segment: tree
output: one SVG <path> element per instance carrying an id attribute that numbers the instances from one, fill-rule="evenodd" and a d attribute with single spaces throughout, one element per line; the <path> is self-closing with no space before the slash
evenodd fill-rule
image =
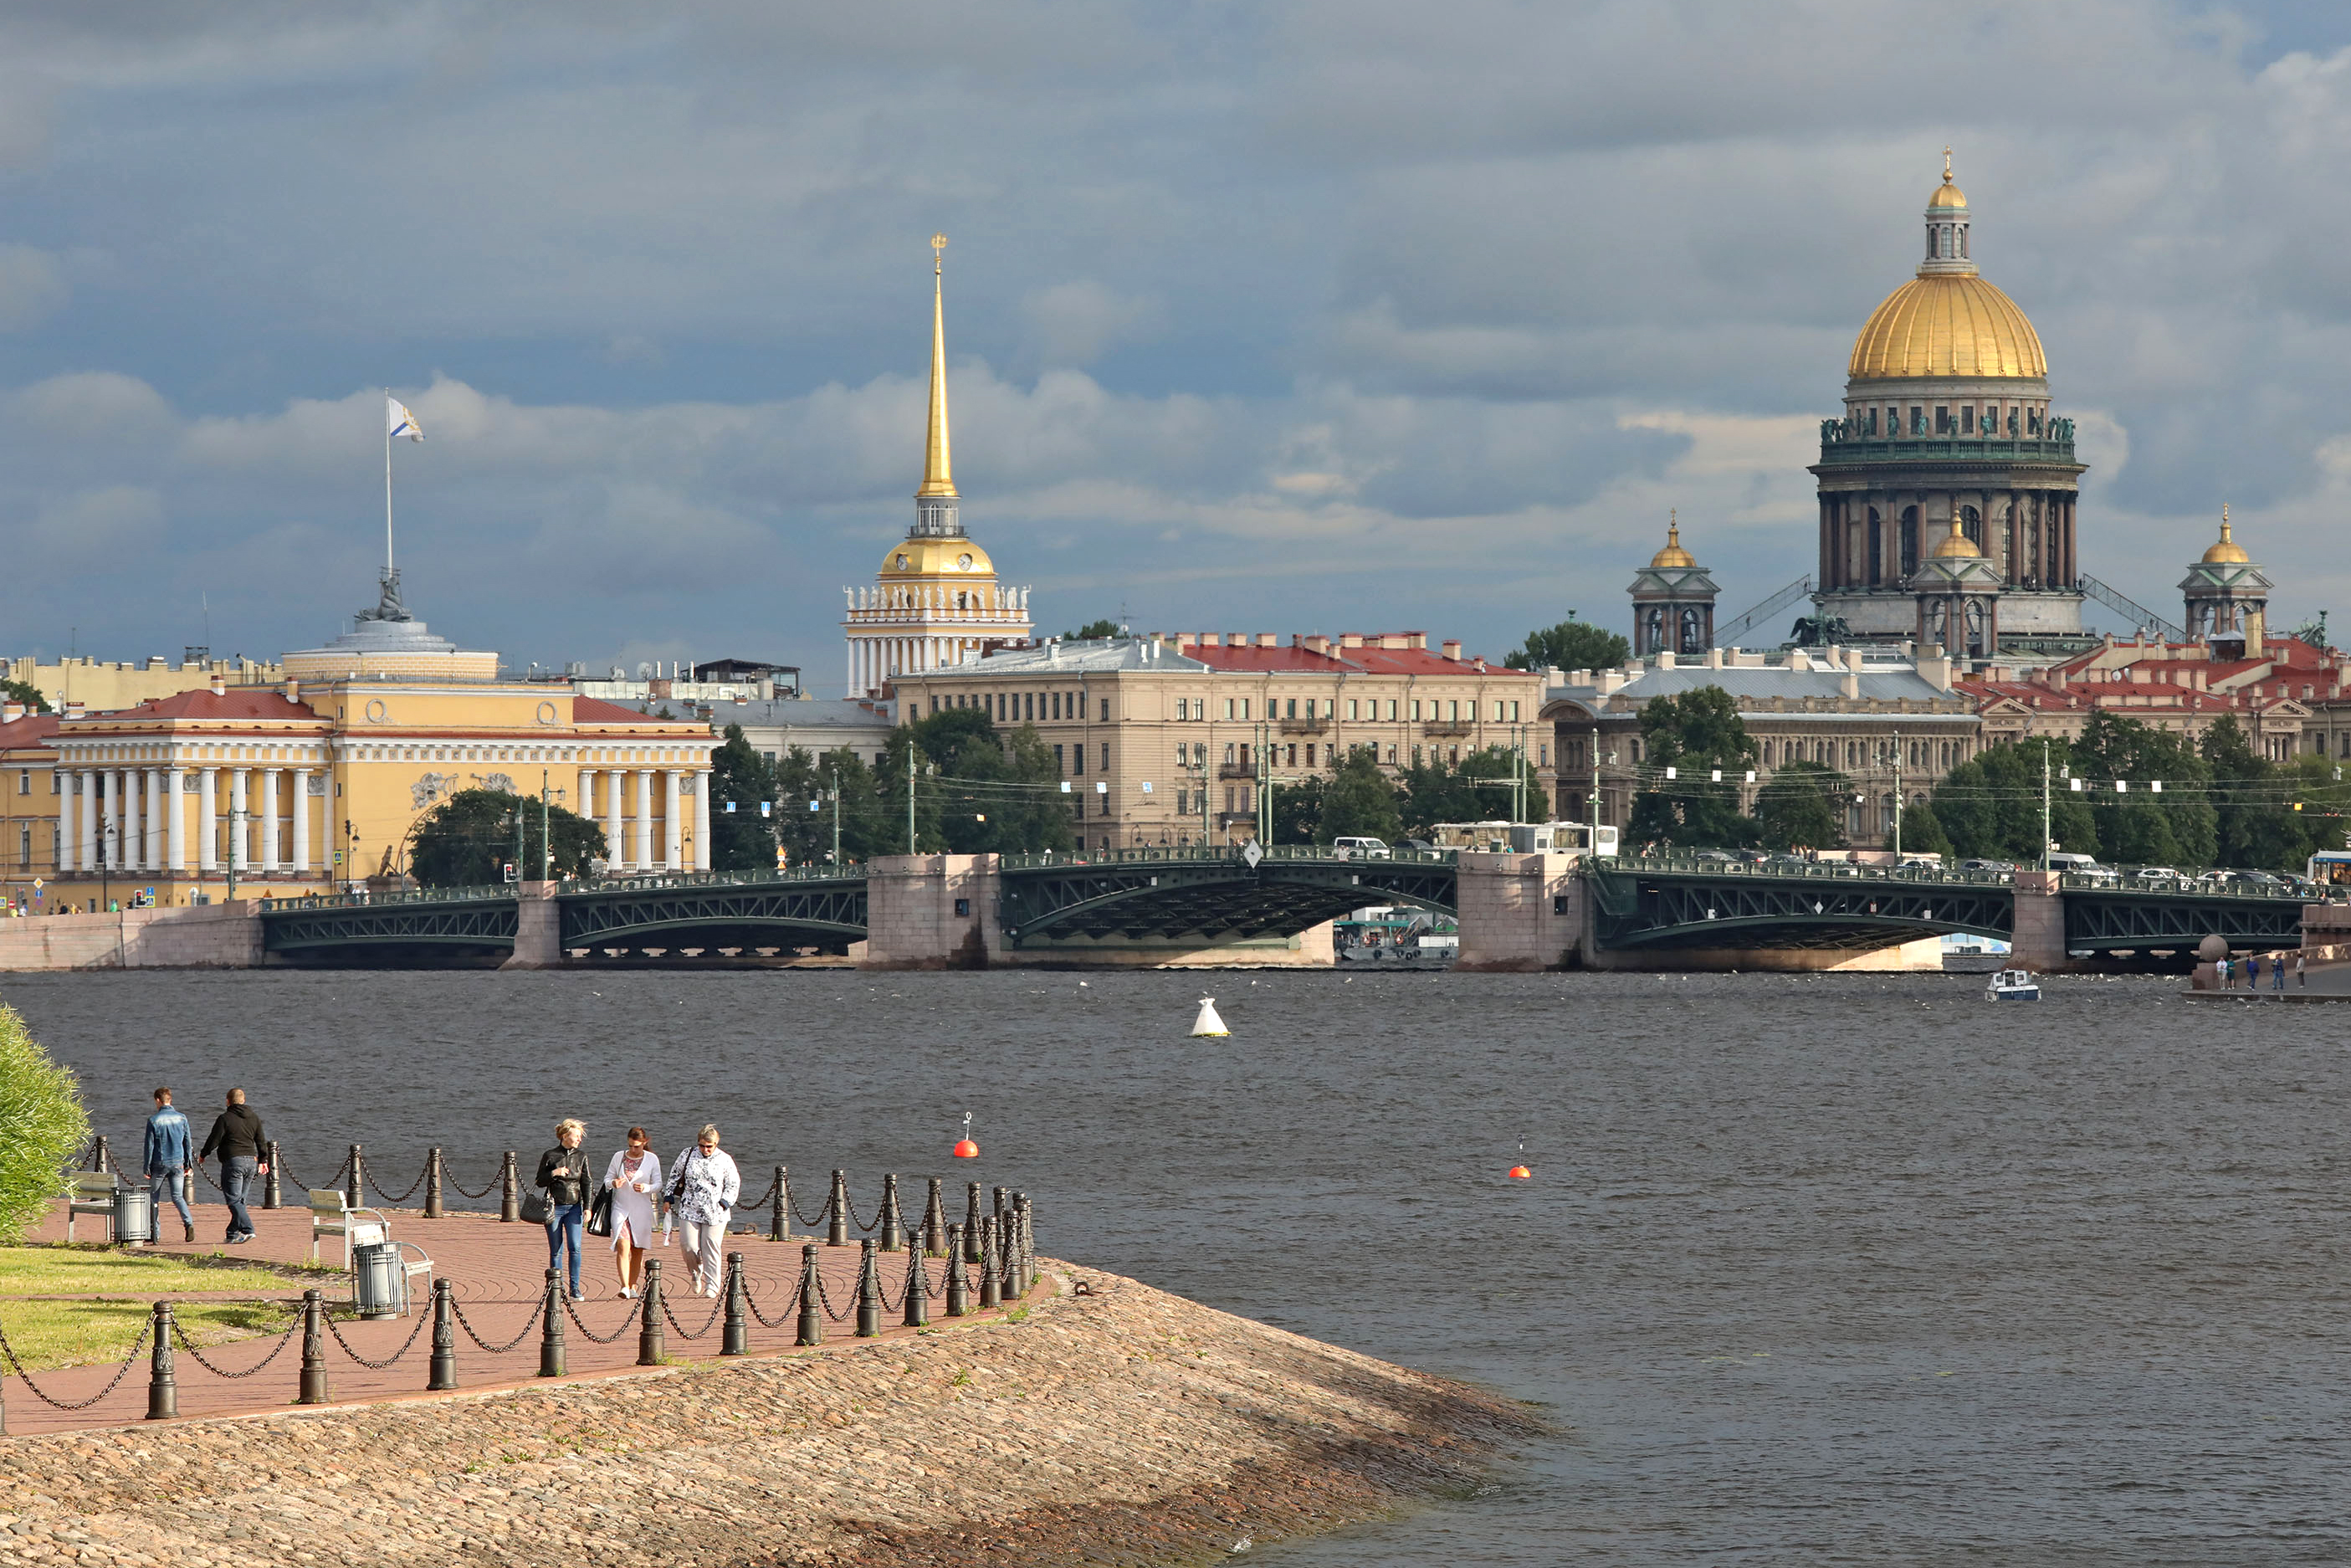
<path id="1" fill-rule="evenodd" d="M 1951 841 L 1945 832 L 1931 805 L 1921 802 L 1899 807 L 1900 830 L 1898 836 L 1903 854 L 1936 854 L 1949 862 L 1954 853 Z"/>
<path id="2" fill-rule="evenodd" d="M 1072 632 L 1061 633 L 1061 641 L 1085 641 L 1113 638 L 1123 634 L 1123 629 L 1119 622 L 1106 619 L 1097 619 Z"/>
<path id="3" fill-rule="evenodd" d="M 1291 782 L 1274 782 L 1271 787 L 1270 832 L 1263 838 L 1267 844 L 1305 844 L 1329 841 L 1322 834 L 1322 823 L 1327 789 L 1325 781 L 1319 774 L 1308 774 Z"/>
<path id="4" fill-rule="evenodd" d="M 1840 841 L 1844 803 L 1852 794 L 1851 781 L 1844 775 L 1818 763 L 1799 760 L 1779 768 L 1758 793 L 1755 816 L 1762 846 L 1783 852 L 1799 847 L 1830 847 Z"/>
<path id="5" fill-rule="evenodd" d="M 1567 619 L 1548 629 L 1531 631 L 1523 646 L 1506 657 L 1506 666 L 1516 669 L 1601 669 L 1620 665 L 1629 657 L 1630 646 L 1625 637 L 1577 620 L 1572 611 Z"/>
<path id="6" fill-rule="evenodd" d="M 2093 714 L 2072 749 L 2074 772 L 2084 778 L 2099 842 L 2116 862 L 2199 867 L 2212 865 L 2217 851 L 2217 813 L 2205 792 L 2212 769 L 2184 737 L 2103 711 Z M 2149 787 L 2158 780 L 2168 787 L 2160 795 Z M 2119 792 L 2113 788 L 2117 779 L 2129 787 Z"/>
<path id="7" fill-rule="evenodd" d="M 2224 716 L 2200 737 L 2196 749 L 2210 770 L 2215 823 L 2215 852 L 2218 864 L 2242 868 L 2300 869 L 2308 858 L 2315 820 L 2294 805 L 2303 781 L 2300 774 L 2255 755 L 2233 715 Z"/>
<path id="8" fill-rule="evenodd" d="M 538 880 L 541 865 L 542 804 L 539 799 L 505 791 L 475 789 L 457 791 L 420 817 L 410 831 L 407 858 L 409 873 L 425 886 L 448 886 L 501 882 L 504 865 L 517 857 L 517 814 L 520 817 L 521 842 L 517 871 L 521 880 Z M 592 821 L 550 804 L 544 812 L 553 846 L 552 865 L 557 876 L 588 875 L 590 861 L 607 856 L 603 832 Z"/>
<path id="9" fill-rule="evenodd" d="M 69 1191 L 68 1171 L 89 1136 L 90 1127 L 74 1071 L 56 1061 L 36 1041 L 18 1013 L 0 1004 L 0 1124 L 7 1128 L 7 1136 L 0 1141 L 0 1243 L 16 1244 L 44 1216 L 50 1202 Z"/>
<path id="10" fill-rule="evenodd" d="M 2002 859 L 2037 867 L 2042 854 L 2044 747 L 2050 788 L 2050 837 L 2071 852 L 2100 853 L 2100 829 L 2085 794 L 2071 790 L 2066 770 L 2079 771 L 2072 750 L 2064 741 L 2034 739 L 1988 747 L 1951 769 L 1934 789 L 1932 812 L 1957 857 Z M 1906 831 L 1905 850 L 1912 849 Z"/>
<path id="11" fill-rule="evenodd" d="M 1456 766 L 1435 760 L 1405 769 L 1401 785 L 1400 817 L 1413 836 L 1430 837 L 1438 823 L 1515 820 L 1514 804 L 1523 800 L 1527 821 L 1547 820 L 1551 805 L 1532 767 L 1503 747 L 1491 746 L 1468 755 Z M 1510 786 L 1514 762 L 1525 783 L 1516 790 Z"/>
<path id="12" fill-rule="evenodd" d="M 724 732 L 724 744 L 715 751 L 708 787 L 711 792 L 712 869 L 722 872 L 744 872 L 774 869 L 778 821 L 760 810 L 778 801 L 776 772 L 766 758 L 749 746 L 739 725 L 730 724 Z"/>
<path id="13" fill-rule="evenodd" d="M 28 713 L 44 714 L 51 711 L 49 704 L 38 687 L 28 682 L 11 679 L 0 679 L 0 697 L 23 704 Z"/>
<path id="14" fill-rule="evenodd" d="M 1757 824 L 1740 810 L 1739 792 L 1744 773 L 1754 767 L 1758 752 L 1729 693 L 1719 686 L 1702 685 L 1677 695 L 1654 697 L 1640 712 L 1647 787 L 1636 793 L 1626 833 L 1633 841 L 1677 847 L 1735 847 L 1753 843 Z M 1719 768 L 1724 776 L 1719 783 L 1710 777 Z M 1665 777 L 1669 767 L 1677 777 Z"/>
<path id="15" fill-rule="evenodd" d="M 1328 844 L 1342 836 L 1371 836 L 1391 842 L 1403 836 L 1397 789 L 1380 768 L 1373 747 L 1353 747 L 1326 786 L 1315 841 Z"/>

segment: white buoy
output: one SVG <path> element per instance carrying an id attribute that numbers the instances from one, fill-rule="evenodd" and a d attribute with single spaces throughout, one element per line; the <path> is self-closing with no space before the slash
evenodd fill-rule
<path id="1" fill-rule="evenodd" d="M 1213 998 L 1205 998 L 1200 1000 L 1199 1009 L 1190 1033 L 1192 1037 L 1228 1037 L 1229 1032 L 1216 1009 Z"/>

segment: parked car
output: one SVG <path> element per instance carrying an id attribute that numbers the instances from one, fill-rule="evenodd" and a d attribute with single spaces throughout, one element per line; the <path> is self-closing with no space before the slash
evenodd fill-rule
<path id="1" fill-rule="evenodd" d="M 1970 858 L 1959 862 L 1956 869 L 1971 872 L 2012 873 L 2018 868 L 2011 862 L 1986 858 Z"/>
<path id="2" fill-rule="evenodd" d="M 2132 879 L 2144 883 L 2154 883 L 2165 882 L 2183 882 L 2188 880 L 2182 873 L 2175 868 L 2161 866 L 2141 866 L 2132 871 Z"/>
<path id="3" fill-rule="evenodd" d="M 2113 868 L 2099 864 L 2093 856 L 2075 852 L 2051 852 L 2048 856 L 2049 869 L 2059 873 L 2106 883 L 2119 882 L 2119 874 Z"/>
<path id="4" fill-rule="evenodd" d="M 1700 861 L 1729 863 L 1738 862 L 1740 857 L 1731 852 L 1717 849 L 1706 849 L 1696 852 L 1692 858 Z"/>
<path id="5" fill-rule="evenodd" d="M 1416 838 L 1409 838 L 1399 841 L 1393 847 L 1397 850 L 1423 852 L 1432 852 L 1437 847 L 1428 841 Z"/>
<path id="6" fill-rule="evenodd" d="M 2283 890 L 2290 886 L 2286 880 L 2273 874 L 2252 870 L 2226 870 L 2213 873 L 2212 880 L 2219 886 L 2247 891 Z"/>
<path id="7" fill-rule="evenodd" d="M 1391 850 L 1384 841 L 1375 837 L 1361 836 L 1343 836 L 1334 839 L 1333 847 L 1343 857 L 1357 859 L 1374 859 L 1393 858 Z"/>

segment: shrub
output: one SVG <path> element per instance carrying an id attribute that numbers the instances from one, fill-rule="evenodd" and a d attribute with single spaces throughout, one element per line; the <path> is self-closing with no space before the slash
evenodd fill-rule
<path id="1" fill-rule="evenodd" d="M 89 1136 L 90 1125 L 73 1071 L 58 1063 L 33 1039 L 21 1016 L 0 1004 L 0 1128 L 6 1132 L 0 1139 L 0 1244 L 19 1241 L 26 1228 L 39 1221 L 47 1202 L 68 1191 L 68 1170 Z"/>

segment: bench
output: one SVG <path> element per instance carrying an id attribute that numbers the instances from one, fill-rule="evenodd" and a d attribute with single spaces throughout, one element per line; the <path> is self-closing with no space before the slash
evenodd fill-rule
<path id="1" fill-rule="evenodd" d="M 112 1172 L 76 1172 L 68 1202 L 67 1240 L 73 1241 L 76 1217 L 86 1215 L 101 1218 L 107 1222 L 109 1241 L 113 1240 L 113 1223 L 116 1211 L 115 1197 L 120 1186 L 118 1176 Z"/>
<path id="2" fill-rule="evenodd" d="M 310 1189 L 308 1194 L 312 1221 L 312 1263 L 319 1262 L 319 1245 L 321 1237 L 340 1237 L 344 1245 L 343 1270 L 352 1274 L 352 1255 L 355 1248 L 390 1244 L 414 1257 L 402 1257 L 402 1295 L 400 1306 L 403 1314 L 416 1292 L 407 1283 L 422 1277 L 428 1295 L 434 1265 L 429 1256 L 416 1244 L 392 1239 L 388 1217 L 372 1207 L 348 1206 L 345 1194 L 338 1189 Z M 353 1274 L 353 1300 L 357 1303 L 357 1277 Z"/>

